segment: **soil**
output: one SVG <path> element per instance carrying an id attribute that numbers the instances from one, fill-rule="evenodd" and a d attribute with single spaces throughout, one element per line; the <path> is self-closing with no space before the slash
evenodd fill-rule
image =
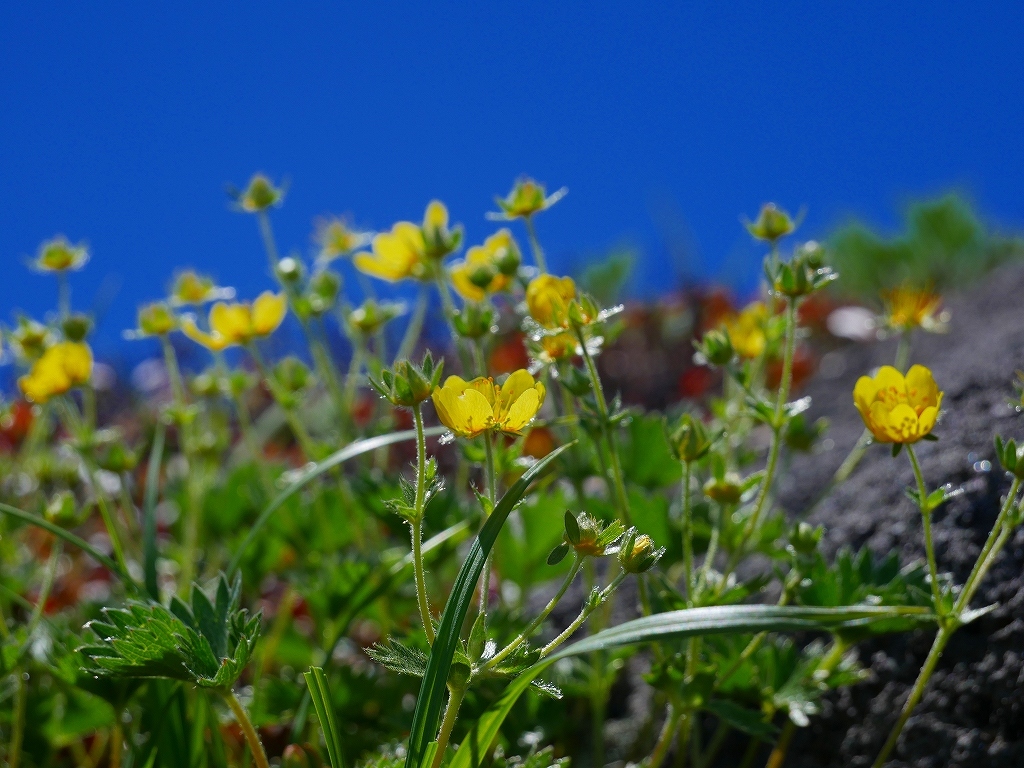
<path id="1" fill-rule="evenodd" d="M 993 436 L 1024 438 L 1024 418 L 1010 403 L 1016 371 L 1024 369 L 1024 269 L 1017 266 L 996 272 L 983 283 L 947 301 L 952 318 L 947 335 L 916 333 L 911 361 L 929 366 L 944 394 L 938 442 L 919 442 L 917 451 L 930 489 L 948 482 L 965 492 L 934 513 L 933 528 L 938 565 L 963 584 L 994 521 L 1009 482 L 994 458 Z M 997 603 L 1000 607 L 960 630 L 951 641 L 889 764 L 894 767 L 983 766 L 1014 768 L 1024 767 L 1024 530 L 1018 529 L 975 597 L 973 608 Z M 859 648 L 861 663 L 872 672 L 869 680 L 832 696 L 818 716 L 794 738 L 786 764 L 792 768 L 870 766 L 885 739 L 928 652 L 933 633 L 924 631 L 874 641 Z M 887 446 L 872 446 L 850 480 L 814 509 L 808 521 L 825 526 L 828 549 L 868 546 L 881 554 L 896 549 L 905 563 L 924 556 L 920 514 L 903 493 L 915 480 L 905 455 L 892 459 Z M 779 502 L 795 516 L 807 509 L 864 430 L 850 397 L 856 377 L 894 359 L 893 341 L 869 345 L 851 344 L 828 353 L 805 392 L 814 398 L 810 416 L 827 416 L 832 448 L 794 461 L 779 487 Z"/>

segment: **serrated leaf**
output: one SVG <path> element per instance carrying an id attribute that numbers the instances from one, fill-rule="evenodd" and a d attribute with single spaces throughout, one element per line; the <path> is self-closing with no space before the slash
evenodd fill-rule
<path id="1" fill-rule="evenodd" d="M 366 650 L 367 655 L 375 661 L 390 670 L 399 674 L 417 677 L 422 677 L 426 669 L 427 655 L 422 651 L 404 646 L 394 638 L 389 638 L 384 641 L 376 644 Z"/>

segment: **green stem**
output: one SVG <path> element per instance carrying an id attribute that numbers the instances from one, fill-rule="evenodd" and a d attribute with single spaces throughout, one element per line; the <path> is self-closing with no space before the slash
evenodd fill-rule
<path id="1" fill-rule="evenodd" d="M 344 421 L 351 421 L 355 434 L 353 412 L 355 400 L 361 378 L 361 370 L 367 353 L 365 337 L 360 333 L 354 338 L 352 357 L 345 378 L 345 388 L 343 398 L 342 412 L 338 416 Z"/>
<path id="2" fill-rule="evenodd" d="M 873 764 L 873 768 L 881 768 L 894 748 L 903 729 L 910 716 L 922 697 L 926 686 L 938 662 L 947 643 L 954 631 L 952 626 L 940 626 L 924 664 L 897 721 Z"/>
<path id="3" fill-rule="evenodd" d="M 115 711 L 115 721 L 112 727 L 109 744 L 109 768 L 120 768 L 122 759 L 123 745 L 123 727 L 120 721 L 120 713 Z"/>
<path id="4" fill-rule="evenodd" d="M 270 768 L 267 756 L 257 733 L 244 707 L 232 690 L 220 690 L 221 695 L 232 711 L 241 729 L 258 768 Z"/>
<path id="5" fill-rule="evenodd" d="M 524 216 L 523 220 L 526 228 L 533 253 L 535 263 L 540 273 L 544 274 L 548 271 L 543 250 L 539 242 L 531 216 Z"/>
<path id="6" fill-rule="evenodd" d="M 282 393 L 268 368 L 256 344 L 251 342 L 245 346 L 252 358 L 262 379 L 266 384 L 274 400 L 282 410 L 293 434 L 300 447 L 308 460 L 313 461 L 317 459 L 317 452 L 314 444 L 305 426 L 296 414 L 294 406 L 286 400 L 284 393 Z"/>
<path id="7" fill-rule="evenodd" d="M 19 768 L 24 734 L 26 713 L 27 691 L 27 682 L 22 671 L 15 669 L 16 685 L 14 697 L 11 730 L 12 728 L 11 738 L 8 750 L 7 762 L 8 768 Z"/>
<path id="8" fill-rule="evenodd" d="M 721 536 L 724 520 L 729 510 L 729 506 L 724 504 L 718 504 L 715 518 L 708 545 L 698 578 L 694 588 L 694 600 L 706 588 L 711 570 L 713 566 Z M 723 578 L 723 586 L 725 581 Z"/>
<path id="9" fill-rule="evenodd" d="M 614 432 L 609 423 L 609 413 L 600 379 L 593 357 L 587 347 L 586 340 L 581 329 L 576 327 L 575 332 L 582 350 L 582 354 L 587 368 L 600 418 L 602 430 L 609 454 L 609 461 L 617 510 L 621 521 L 628 527 L 631 523 L 631 516 L 628 498 L 626 491 Z"/>
<path id="10" fill-rule="evenodd" d="M 324 342 L 315 328 L 310 325 L 308 321 L 302 319 L 301 323 L 309 345 L 315 369 L 323 381 L 334 402 L 340 420 L 345 418 L 345 411 L 346 403 L 335 366 Z"/>
<path id="11" fill-rule="evenodd" d="M 413 408 L 413 412 L 417 435 L 417 468 L 414 509 L 414 517 L 411 527 L 414 578 L 421 621 L 429 644 L 433 644 L 435 635 L 431 621 L 431 613 L 425 583 L 422 548 L 422 525 L 425 502 L 426 447 L 421 407 L 418 402 Z"/>
<path id="12" fill-rule="evenodd" d="M 484 433 L 485 455 L 485 467 L 488 498 L 492 510 L 493 509 L 496 497 L 496 478 L 493 441 L 493 434 L 490 430 Z M 479 615 L 486 615 L 488 604 L 493 552 L 487 556 L 483 570 L 479 596 Z"/>
<path id="13" fill-rule="evenodd" d="M 587 604 L 576 618 L 563 632 L 541 649 L 538 659 L 547 656 L 576 632 L 596 608 L 603 604 L 625 578 L 627 574 L 625 571 L 620 571 L 609 585 L 602 590 L 594 604 Z"/>
<path id="14" fill-rule="evenodd" d="M 114 520 L 101 488 L 95 480 L 95 473 L 89 472 L 93 477 L 93 481 L 96 488 L 96 499 L 103 522 L 108 534 L 115 557 L 116 561 L 123 571 L 128 574 L 128 570 L 120 537 L 116 529 Z"/>
<path id="15" fill-rule="evenodd" d="M 682 499 L 683 510 L 682 521 L 682 540 L 685 584 L 687 597 L 692 602 L 694 598 L 693 567 L 693 531 L 690 487 L 691 483 L 691 462 L 683 460 Z"/>
<path id="16" fill-rule="evenodd" d="M 279 260 L 275 239 L 269 216 L 265 211 L 260 211 L 257 215 L 258 222 L 261 236 L 264 246 L 271 272 L 271 276 L 277 280 L 277 267 Z"/>
<path id="17" fill-rule="evenodd" d="M 478 337 L 474 342 L 472 346 L 474 365 L 478 375 L 482 377 L 486 377 L 488 372 L 487 368 L 485 351 L 484 346 L 484 340 Z"/>
<path id="18" fill-rule="evenodd" d="M 772 484 L 777 466 L 782 440 L 782 413 L 788 398 L 792 379 L 792 371 L 796 337 L 797 313 L 797 304 L 795 299 L 787 297 L 786 315 L 785 342 L 782 372 L 774 412 L 771 443 L 765 471 L 754 506 L 752 514 L 743 532 L 742 542 L 745 543 L 758 527 Z M 730 559 L 729 573 L 734 569 L 743 548 L 742 543 Z"/>
<path id="19" fill-rule="evenodd" d="M 991 531 L 967 580 L 953 608 L 953 616 L 960 616 L 969 604 L 991 562 L 994 558 L 992 552 L 997 551 L 996 546 L 997 540 L 1004 529 L 1006 518 L 1014 505 L 1014 501 L 1021 485 L 1021 479 L 1015 477 Z"/>
<path id="20" fill-rule="evenodd" d="M 911 351 L 911 338 L 912 328 L 907 328 L 902 331 L 898 342 L 894 365 L 901 373 L 905 374 L 907 370 Z"/>
<path id="21" fill-rule="evenodd" d="M 482 672 L 495 667 L 526 641 L 543 622 L 560 601 L 580 570 L 583 559 L 576 553 L 569 572 L 556 593 L 537 616 L 505 647 L 483 665 Z"/>
<path id="22" fill-rule="evenodd" d="M 439 768 L 443 760 L 452 731 L 457 720 L 459 710 L 466 691 L 466 687 L 455 688 L 449 687 L 449 698 L 444 716 L 441 725 L 437 741 L 437 748 L 431 768 Z"/>
<path id="23" fill-rule="evenodd" d="M 55 540 L 52 545 L 44 574 L 44 579 L 35 605 L 26 627 L 25 636 L 30 639 L 43 614 L 55 580 L 58 563 L 63 550 L 61 540 Z"/>
<path id="24" fill-rule="evenodd" d="M 406 329 L 395 357 L 395 361 L 409 358 L 413 353 L 421 335 L 429 303 L 429 293 L 426 285 L 422 285 L 418 293 L 414 310 Z"/>
<path id="25" fill-rule="evenodd" d="M 928 493 L 917 457 L 912 445 L 908 443 L 905 447 L 913 469 L 918 488 L 919 499 L 919 508 L 922 515 L 926 553 L 933 596 L 934 608 L 937 614 L 941 614 L 941 599 L 931 526 L 931 518 L 932 510 L 928 502 Z"/>

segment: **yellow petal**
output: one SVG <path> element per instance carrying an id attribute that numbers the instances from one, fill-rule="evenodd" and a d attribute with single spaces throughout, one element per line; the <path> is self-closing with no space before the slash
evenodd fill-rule
<path id="1" fill-rule="evenodd" d="M 930 434 L 936 422 L 939 412 L 939 408 L 935 406 L 929 406 L 924 409 L 918 418 L 919 424 L 919 436 Z"/>
<path id="2" fill-rule="evenodd" d="M 432 396 L 438 416 L 443 424 L 457 434 L 464 437 L 473 437 L 488 429 L 494 419 L 491 406 L 480 392 L 470 387 L 458 393 L 454 388 L 443 387 L 436 390 Z"/>
<path id="3" fill-rule="evenodd" d="M 877 389 L 876 398 L 884 401 L 892 409 L 896 404 L 906 401 L 906 383 L 904 377 L 896 368 L 886 365 L 879 369 L 874 378 Z"/>
<path id="4" fill-rule="evenodd" d="M 252 323 L 252 314 L 249 307 L 241 303 L 229 304 L 218 302 L 211 309 L 209 315 L 209 321 L 212 333 L 221 335 L 227 343 L 246 343 L 251 337 L 253 332 Z"/>
<path id="5" fill-rule="evenodd" d="M 853 393 L 854 403 L 863 416 L 867 416 L 870 412 L 871 404 L 875 399 L 878 391 L 878 384 L 874 379 L 868 376 L 861 376 L 857 381 Z"/>
<path id="6" fill-rule="evenodd" d="M 914 365 L 909 370 L 905 380 L 908 402 L 919 414 L 926 407 L 938 405 L 939 391 L 930 369 L 920 365 Z"/>
<path id="7" fill-rule="evenodd" d="M 514 433 L 518 433 L 532 421 L 541 407 L 543 386 L 540 393 L 537 389 L 530 389 L 519 396 L 509 410 L 507 418 L 503 420 L 502 425 L 503 431 Z"/>
<path id="8" fill-rule="evenodd" d="M 446 207 L 441 201 L 433 200 L 428 205 L 426 209 L 423 224 L 425 229 L 442 229 L 448 227 L 449 215 Z"/>
<path id="9" fill-rule="evenodd" d="M 479 302 L 484 300 L 487 297 L 485 291 L 470 280 L 470 271 L 467 265 L 469 255 L 467 252 L 467 262 L 455 264 L 450 268 L 449 273 L 452 284 L 458 294 L 466 300 Z"/>
<path id="10" fill-rule="evenodd" d="M 83 384 L 89 381 L 93 365 L 93 358 L 90 347 L 83 343 L 64 342 L 58 345 L 61 349 L 62 365 L 65 372 L 73 384 Z"/>
<path id="11" fill-rule="evenodd" d="M 508 413 L 512 405 L 527 391 L 533 389 L 535 382 L 533 377 L 526 369 L 519 369 L 509 376 L 501 387 L 500 392 L 500 399 L 502 413 Z"/>
<path id="12" fill-rule="evenodd" d="M 360 271 L 371 276 L 391 282 L 395 282 L 406 276 L 399 271 L 396 271 L 390 263 L 377 258 L 373 254 L 366 252 L 357 253 L 353 258 L 353 264 Z"/>
<path id="13" fill-rule="evenodd" d="M 893 442 L 913 442 L 920 438 L 919 427 L 919 422 L 917 414 L 908 404 L 900 403 L 890 412 L 886 432 L 893 437 Z"/>
<path id="14" fill-rule="evenodd" d="M 888 429 L 890 412 L 883 402 L 876 401 L 871 403 L 867 414 L 864 418 L 865 424 L 879 442 L 895 442 Z"/>
<path id="15" fill-rule="evenodd" d="M 479 393 L 489 405 L 493 409 L 497 401 L 495 384 L 490 378 L 482 377 L 477 377 L 466 384 L 466 389 L 475 391 Z"/>
<path id="16" fill-rule="evenodd" d="M 192 318 L 186 316 L 181 323 L 181 329 L 186 336 L 197 343 L 212 351 L 220 351 L 234 344 L 227 341 L 224 337 L 219 334 L 209 334 L 199 329 Z"/>
<path id="17" fill-rule="evenodd" d="M 443 389 L 452 390 L 459 394 L 469 386 L 469 382 L 468 382 L 457 375 L 451 375 L 447 377 L 442 386 Z"/>
<path id="18" fill-rule="evenodd" d="M 257 336 L 266 336 L 276 330 L 282 323 L 287 311 L 287 296 L 283 293 L 275 294 L 270 291 L 265 291 L 253 302 L 252 317 L 253 330 Z"/>

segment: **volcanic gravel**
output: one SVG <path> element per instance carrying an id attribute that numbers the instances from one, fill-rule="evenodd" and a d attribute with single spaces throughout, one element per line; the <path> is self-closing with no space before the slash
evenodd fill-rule
<path id="1" fill-rule="evenodd" d="M 962 584 L 970 571 L 995 518 L 1009 482 L 994 458 L 993 436 L 1024 438 L 1024 418 L 1010 403 L 1016 371 L 1024 369 L 1024 269 L 1014 265 L 994 273 L 983 283 L 946 302 L 952 316 L 948 334 L 915 333 L 911 362 L 929 366 L 944 394 L 938 442 L 921 442 L 916 446 L 929 489 L 948 482 L 965 492 L 934 513 L 933 528 L 938 566 Z M 946 650 L 922 700 L 908 724 L 888 765 L 920 768 L 944 766 L 1024 767 L 1024 530 L 1019 528 L 977 593 L 973 608 L 999 603 L 998 608 L 957 632 Z M 930 648 L 933 632 L 925 631 L 884 638 L 859 646 L 860 660 L 871 672 L 870 680 L 830 696 L 820 714 L 794 738 L 786 765 L 793 768 L 869 766 L 882 745 Z M 887 446 L 872 446 L 849 481 L 814 509 L 808 520 L 825 526 L 827 550 L 867 545 L 879 553 L 898 551 L 903 562 L 924 558 L 921 517 L 903 491 L 915 482 L 906 455 L 892 459 Z M 806 391 L 813 398 L 810 417 L 827 416 L 832 449 L 796 459 L 778 487 L 779 502 L 795 516 L 806 510 L 864 430 L 850 396 L 857 377 L 893 360 L 895 344 L 891 341 L 867 345 L 852 344 L 830 351 Z"/>

